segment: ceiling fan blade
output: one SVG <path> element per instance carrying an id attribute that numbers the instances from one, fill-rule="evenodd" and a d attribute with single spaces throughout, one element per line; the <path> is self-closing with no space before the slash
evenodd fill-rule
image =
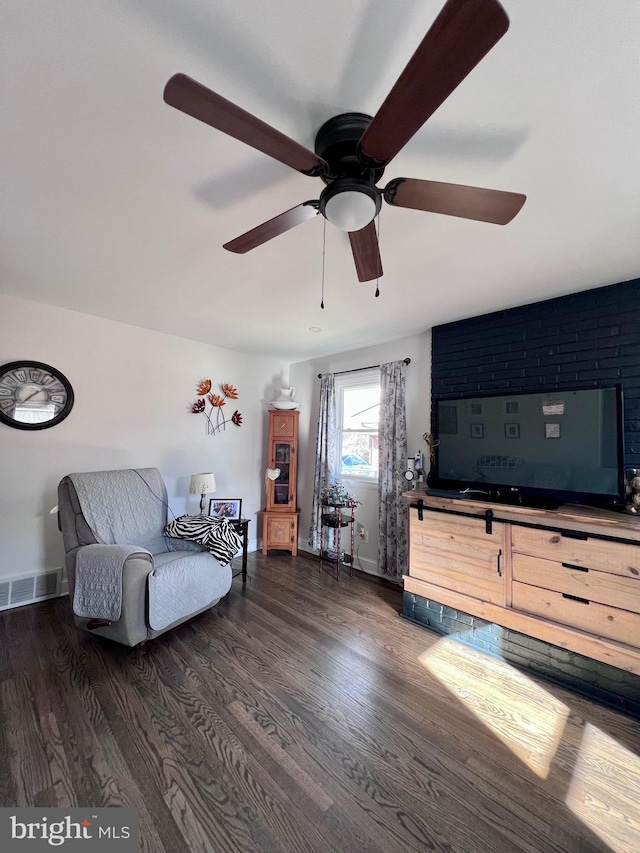
<path id="1" fill-rule="evenodd" d="M 434 112 L 507 31 L 510 22 L 501 5 L 495 0 L 448 0 L 358 143 L 360 156 L 369 165 L 384 166 L 396 155 Z"/>
<path id="2" fill-rule="evenodd" d="M 211 90 L 184 74 L 175 74 L 167 83 L 164 90 L 164 99 L 166 103 L 262 152 L 288 166 L 307 175 L 316 176 L 329 171 L 325 161 L 313 152 Z"/>
<path id="3" fill-rule="evenodd" d="M 517 214 L 525 203 L 526 196 L 522 194 L 483 188 L 424 180 L 399 178 L 390 182 L 383 191 L 384 198 L 391 205 L 453 216 L 502 225 L 509 223 Z"/>
<path id="4" fill-rule="evenodd" d="M 348 233 L 359 281 L 365 282 L 382 277 L 383 273 L 376 230 L 374 220 L 361 230 Z"/>
<path id="5" fill-rule="evenodd" d="M 318 213 L 317 201 L 307 201 L 267 221 L 222 246 L 229 251 L 236 253 L 243 254 L 291 229 L 307 220 L 315 217 Z"/>

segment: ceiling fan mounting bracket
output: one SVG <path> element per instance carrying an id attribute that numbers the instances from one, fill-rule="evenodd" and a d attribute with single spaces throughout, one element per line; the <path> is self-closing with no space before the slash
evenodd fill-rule
<path id="1" fill-rule="evenodd" d="M 356 147 L 356 155 L 359 161 L 365 166 L 374 171 L 378 171 L 382 175 L 387 164 L 387 162 L 383 163 L 376 160 L 363 152 L 359 141 Z"/>
<path id="2" fill-rule="evenodd" d="M 317 165 L 310 169 L 302 171 L 305 176 L 314 177 L 320 177 L 324 180 L 327 173 L 326 168 L 322 165 Z"/>
<path id="3" fill-rule="evenodd" d="M 388 183 L 383 192 L 383 196 L 386 202 L 392 205 L 394 204 L 394 200 L 399 188 L 402 184 L 406 182 L 406 178 L 397 178 Z"/>
<path id="4" fill-rule="evenodd" d="M 347 112 L 333 117 L 324 123 L 317 132 L 313 151 L 329 165 L 329 172 L 319 175 L 326 184 L 331 184 L 335 179 L 347 177 L 364 180 L 375 185 L 383 175 L 384 166 L 365 163 L 358 155 L 357 149 L 360 138 L 371 122 L 371 116 L 357 112 Z"/>

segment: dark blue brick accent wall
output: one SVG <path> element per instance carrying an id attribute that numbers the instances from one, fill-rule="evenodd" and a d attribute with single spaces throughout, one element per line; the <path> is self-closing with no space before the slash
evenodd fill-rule
<path id="1" fill-rule="evenodd" d="M 627 468 L 640 467 L 640 279 L 629 281 L 434 327 L 432 342 L 432 400 L 459 397 L 472 397 L 478 394 L 554 390 L 570 387 L 604 387 L 619 383 L 623 386 L 625 413 L 625 464 Z"/>
<path id="2" fill-rule="evenodd" d="M 556 390 L 571 387 L 603 387 L 621 383 L 624 396 L 625 432 L 625 467 L 640 468 L 640 279 L 629 281 L 434 327 L 432 341 L 432 400 L 473 396 L 480 394 Z M 535 673 L 640 717 L 640 677 L 454 610 L 443 605 L 405 592 L 403 616 L 444 634 L 454 634 L 463 641 L 501 657 Z"/>
<path id="3" fill-rule="evenodd" d="M 635 675 L 478 618 L 439 603 L 405 591 L 403 595 L 403 617 L 442 634 L 454 636 L 456 640 L 500 658 L 520 668 L 603 703 L 640 718 L 640 677 Z"/>

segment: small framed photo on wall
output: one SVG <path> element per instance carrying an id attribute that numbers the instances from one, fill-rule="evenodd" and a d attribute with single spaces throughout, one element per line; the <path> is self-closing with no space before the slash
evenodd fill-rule
<path id="1" fill-rule="evenodd" d="M 520 439 L 520 423 L 505 423 L 504 427 L 505 429 L 505 437 L 509 439 Z"/>
<path id="2" fill-rule="evenodd" d="M 471 423 L 470 426 L 470 434 L 471 438 L 476 439 L 480 439 L 484 438 L 484 424 L 480 423 Z"/>
<path id="3" fill-rule="evenodd" d="M 504 410 L 506 415 L 519 415 L 519 401 L 515 400 L 506 400 L 504 405 L 506 410 Z"/>
<path id="4" fill-rule="evenodd" d="M 553 423 L 545 422 L 545 439 L 561 439 L 561 430 L 560 423 Z"/>

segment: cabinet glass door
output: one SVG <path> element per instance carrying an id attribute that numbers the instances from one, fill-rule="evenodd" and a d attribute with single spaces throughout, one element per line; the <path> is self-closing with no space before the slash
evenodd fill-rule
<path id="1" fill-rule="evenodd" d="M 290 475 L 291 453 L 291 445 L 287 442 L 276 442 L 274 450 L 274 466 L 280 470 L 280 475 L 274 482 L 274 505 L 288 505 L 291 499 L 290 492 Z"/>

